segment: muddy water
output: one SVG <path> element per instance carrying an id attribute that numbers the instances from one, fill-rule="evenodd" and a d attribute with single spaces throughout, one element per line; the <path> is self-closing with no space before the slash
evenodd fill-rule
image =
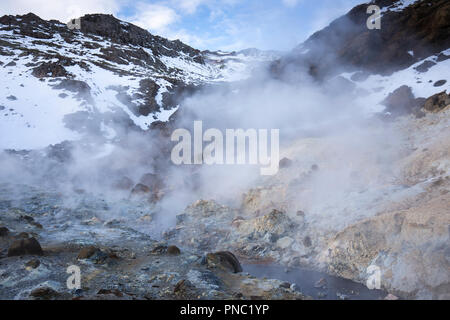
<path id="1" fill-rule="evenodd" d="M 333 276 L 320 272 L 298 268 L 287 271 L 286 267 L 275 265 L 252 264 L 243 265 L 243 270 L 256 277 L 261 278 L 265 277 L 293 283 L 297 285 L 299 291 L 316 299 L 331 300 L 337 300 L 341 299 L 350 300 L 378 300 L 383 299 L 388 294 L 381 290 L 371 290 L 361 284 L 345 279 Z"/>

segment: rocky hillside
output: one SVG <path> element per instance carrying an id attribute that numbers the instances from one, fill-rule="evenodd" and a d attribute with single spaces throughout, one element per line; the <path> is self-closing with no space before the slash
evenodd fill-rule
<path id="1" fill-rule="evenodd" d="M 370 112 L 385 112 L 388 116 L 414 112 L 424 107 L 425 99 L 435 94 L 450 90 L 450 2 L 443 0 L 426 1 L 422 0 L 409 1 L 399 0 L 380 0 L 356 6 L 345 15 L 337 19 L 324 29 L 315 33 L 306 41 L 298 46 L 289 54 L 271 64 L 270 70 L 275 78 L 296 82 L 304 80 L 306 74 L 310 76 L 309 80 L 336 85 L 342 90 L 355 95 L 354 99 L 358 102 L 365 104 Z M 376 3 L 381 9 L 381 30 L 368 30 L 366 23 L 369 16 L 366 12 L 367 6 Z"/>
<path id="2" fill-rule="evenodd" d="M 114 127 L 146 130 L 154 120 L 166 121 L 177 109 L 179 96 L 203 84 L 240 80 L 249 77 L 253 68 L 259 63 L 273 57 L 248 53 L 201 52 L 177 40 L 171 41 L 152 34 L 136 26 L 119 20 L 110 15 L 86 15 L 80 19 L 81 30 L 71 29 L 57 21 L 45 21 L 31 13 L 23 16 L 4 16 L 0 18 L 0 48 L 1 96 L 0 100 L 2 148 L 30 149 L 77 138 L 86 133 L 91 133 L 109 138 L 115 137 Z M 22 134 L 13 137 L 6 133 L 20 129 Z"/>
<path id="3" fill-rule="evenodd" d="M 309 69 L 310 74 L 318 78 L 344 71 L 365 71 L 382 75 L 391 74 L 396 71 L 404 69 L 430 56 L 438 56 L 439 62 L 449 58 L 442 52 L 450 47 L 450 3 L 445 0 L 434 0 L 430 1 L 420 0 L 411 1 L 399 0 L 377 0 L 356 6 L 345 15 L 337 19 L 324 29 L 315 33 L 306 41 L 297 47 L 286 60 L 282 60 L 280 66 L 286 65 L 297 64 Z M 381 9 L 381 28 L 377 30 L 368 30 L 366 23 L 370 15 L 366 13 L 369 4 L 378 5 Z"/>

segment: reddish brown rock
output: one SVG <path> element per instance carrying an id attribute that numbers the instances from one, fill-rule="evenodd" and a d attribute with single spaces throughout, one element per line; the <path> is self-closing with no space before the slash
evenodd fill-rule
<path id="1" fill-rule="evenodd" d="M 443 109 L 447 106 L 450 105 L 450 94 L 447 94 L 445 90 L 442 92 L 434 95 L 430 97 L 426 100 L 424 105 L 424 109 L 431 112 L 435 112 L 439 111 Z"/>

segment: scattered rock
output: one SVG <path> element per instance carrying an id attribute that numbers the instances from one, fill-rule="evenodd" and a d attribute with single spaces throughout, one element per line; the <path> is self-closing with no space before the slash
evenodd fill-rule
<path id="1" fill-rule="evenodd" d="M 40 264 L 40 261 L 37 259 L 31 259 L 33 260 L 29 260 L 26 264 L 25 262 L 25 267 L 31 268 L 34 269 L 38 268 Z"/>
<path id="2" fill-rule="evenodd" d="M 206 263 L 208 267 L 213 269 L 218 268 L 226 271 L 235 273 L 242 272 L 242 268 L 238 260 L 232 252 L 226 251 L 220 251 L 222 252 L 210 253 L 206 254 Z"/>
<path id="3" fill-rule="evenodd" d="M 152 254 L 163 254 L 167 252 L 168 247 L 166 245 L 162 244 L 158 245 L 156 245 L 152 250 Z"/>
<path id="4" fill-rule="evenodd" d="M 15 95 L 11 95 L 5 98 L 9 99 L 7 100 L 14 101 L 18 100 L 17 97 L 13 96 Z"/>
<path id="5" fill-rule="evenodd" d="M 196 288 L 195 287 L 189 280 L 182 279 L 176 284 L 172 292 L 178 296 L 180 295 L 185 297 L 191 295 L 195 295 Z"/>
<path id="6" fill-rule="evenodd" d="M 25 239 L 23 239 L 14 241 L 11 245 L 8 251 L 8 255 L 9 257 L 13 256 L 32 255 L 42 255 L 44 254 L 42 249 L 38 241 L 33 237 Z"/>
<path id="7" fill-rule="evenodd" d="M 34 226 L 40 229 L 44 228 L 43 227 L 40 223 L 36 222 L 33 217 L 26 215 L 25 216 L 21 216 L 21 219 L 25 220 L 25 221 Z"/>

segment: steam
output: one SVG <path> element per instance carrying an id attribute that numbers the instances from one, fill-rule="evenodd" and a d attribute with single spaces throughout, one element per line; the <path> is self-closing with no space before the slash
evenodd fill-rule
<path id="1" fill-rule="evenodd" d="M 176 121 L 170 123 L 170 130 L 184 128 L 192 130 L 194 120 L 202 120 L 205 129 L 216 128 L 223 132 L 227 129 L 280 129 L 281 158 L 286 157 L 294 161 L 294 167 L 286 178 L 282 170 L 276 177 L 261 177 L 258 166 L 248 165 L 185 165 L 177 166 L 171 163 L 170 150 L 174 145 L 167 136 L 157 130 L 147 132 L 123 129 L 123 124 L 116 124 L 117 136 L 112 139 L 105 139 L 99 130 L 86 132 L 83 139 L 60 146 L 22 154 L 3 152 L 0 159 L 0 181 L 52 187 L 66 194 L 67 200 L 80 191 L 92 193 L 111 201 L 122 199 L 130 200 L 130 186 L 122 189 L 114 187 L 121 179 L 126 178 L 136 186 L 144 174 L 156 174 L 163 182 L 162 195 L 158 202 L 147 205 L 158 214 L 156 222 L 162 232 L 174 225 L 176 215 L 181 213 L 186 206 L 199 199 L 214 199 L 220 203 L 240 208 L 243 193 L 260 185 L 269 185 L 277 181 L 291 186 L 289 191 L 293 196 L 284 200 L 291 211 L 307 210 L 318 223 L 331 228 L 348 223 L 361 216 L 361 212 L 373 213 L 366 209 L 378 199 L 383 185 L 393 181 L 397 172 L 395 163 L 399 156 L 398 147 L 402 140 L 398 133 L 367 112 L 368 106 L 355 103 L 363 100 L 347 80 L 337 77 L 320 82 L 311 77 L 306 70 L 295 69 L 296 74 L 287 74 L 281 79 L 275 79 L 268 69 L 262 69 L 248 80 L 237 83 L 207 87 L 186 98 L 180 103 L 181 115 Z M 320 169 L 315 173 L 310 174 L 313 165 Z M 377 191 L 369 194 L 364 193 L 369 189 Z"/>

